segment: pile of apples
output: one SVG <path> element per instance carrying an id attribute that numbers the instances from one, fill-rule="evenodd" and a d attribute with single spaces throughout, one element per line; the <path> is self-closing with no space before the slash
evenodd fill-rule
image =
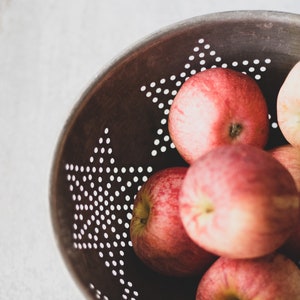
<path id="1" fill-rule="evenodd" d="M 300 299 L 300 270 L 296 263 L 300 261 L 300 134 L 299 128 L 300 116 L 300 62 L 293 66 L 280 89 L 277 99 L 277 109 L 278 125 L 289 144 L 271 149 L 265 149 L 269 135 L 269 124 L 267 103 L 256 81 L 247 75 L 232 69 L 214 68 L 200 72 L 190 77 L 181 87 L 174 99 L 170 109 L 168 125 L 171 138 L 181 156 L 188 164 L 187 168 L 176 166 L 161 170 L 153 174 L 138 192 L 134 201 L 133 211 L 130 227 L 130 236 L 135 253 L 149 268 L 164 275 L 178 277 L 199 276 L 199 283 L 195 297 L 196 300 L 221 299 L 267 299 Z"/>

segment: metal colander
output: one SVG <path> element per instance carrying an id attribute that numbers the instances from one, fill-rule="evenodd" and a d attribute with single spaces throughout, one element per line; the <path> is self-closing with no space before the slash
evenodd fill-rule
<path id="1" fill-rule="evenodd" d="M 270 126 L 270 137 L 267 148 L 286 143 L 276 123 L 276 97 L 282 83 L 291 67 L 300 59 L 300 15 L 279 12 L 259 11 L 238 11 L 212 14 L 193 18 L 174 25 L 155 34 L 133 48 L 112 64 L 96 78 L 79 100 L 64 128 L 57 147 L 52 171 L 50 197 L 52 220 L 59 247 L 68 267 L 83 291 L 86 297 L 93 299 L 110 300 L 128 299 L 135 300 L 140 299 L 185 300 L 194 299 L 199 278 L 179 279 L 165 277 L 155 273 L 144 266 L 134 254 L 129 235 L 129 227 L 134 197 L 140 187 L 152 173 L 166 167 L 186 165 L 177 152 L 168 134 L 168 116 L 170 105 L 179 88 L 186 79 L 197 72 L 214 67 L 232 68 L 245 73 L 256 79 L 268 102 Z"/>

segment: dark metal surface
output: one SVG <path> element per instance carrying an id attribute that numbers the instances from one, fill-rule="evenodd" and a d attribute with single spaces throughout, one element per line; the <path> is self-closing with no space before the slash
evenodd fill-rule
<path id="1" fill-rule="evenodd" d="M 69 269 L 87 297 L 94 299 L 194 299 L 198 278 L 183 280 L 167 278 L 156 274 L 144 267 L 134 255 L 130 242 L 128 229 L 133 198 L 139 187 L 153 171 L 173 165 L 185 165 L 169 140 L 166 123 L 170 102 L 184 80 L 193 73 L 215 66 L 228 67 L 244 72 L 256 78 L 268 102 L 270 113 L 270 121 L 271 133 L 268 147 L 286 143 L 276 125 L 276 96 L 281 85 L 290 68 L 300 59 L 300 16 L 278 12 L 260 11 L 241 11 L 214 14 L 193 18 L 164 29 L 143 41 L 125 53 L 98 76 L 78 102 L 64 128 L 57 146 L 52 172 L 50 192 L 50 201 L 53 225 L 59 247 Z"/>

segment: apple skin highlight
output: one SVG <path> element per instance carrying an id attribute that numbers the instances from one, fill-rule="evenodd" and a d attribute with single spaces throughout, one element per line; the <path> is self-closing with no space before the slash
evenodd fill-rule
<path id="1" fill-rule="evenodd" d="M 180 194 L 180 212 L 185 229 L 193 241 L 208 251 L 220 256 L 235 258 L 251 258 L 266 255 L 278 249 L 289 237 L 299 220 L 299 195 L 294 181 L 288 170 L 267 152 L 256 147 L 245 145 L 236 145 L 234 146 L 219 146 L 203 156 L 191 165 L 184 180 Z"/>
<path id="2" fill-rule="evenodd" d="M 181 185 L 187 171 L 186 167 L 175 167 L 159 171 L 151 176 L 138 192 L 134 202 L 133 216 L 130 225 L 130 232 L 133 248 L 136 254 L 148 267 L 157 272 L 168 276 L 183 277 L 198 275 L 202 275 L 216 258 L 216 256 L 202 249 L 191 240 L 186 233 L 181 221 L 179 213 L 178 196 Z"/>

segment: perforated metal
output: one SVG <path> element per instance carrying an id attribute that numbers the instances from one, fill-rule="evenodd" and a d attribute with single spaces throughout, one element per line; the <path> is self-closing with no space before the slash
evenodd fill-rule
<path id="1" fill-rule="evenodd" d="M 87 296 L 96 299 L 188 299 L 193 299 L 198 278 L 180 280 L 161 276 L 147 269 L 134 255 L 129 235 L 129 227 L 134 197 L 141 186 L 154 171 L 173 165 L 186 165 L 178 154 L 168 134 L 168 115 L 173 99 L 183 82 L 192 75 L 208 68 L 220 67 L 235 69 L 251 76 L 258 82 L 268 101 L 271 137 L 267 147 L 286 143 L 277 125 L 275 104 L 278 90 L 289 69 L 300 57 L 300 18 L 295 15 L 283 15 L 279 13 L 261 12 L 241 12 L 216 14 L 189 20 L 154 36 L 130 51 L 99 76 L 82 97 L 70 118 L 60 140 L 53 169 L 51 193 L 51 204 L 53 221 L 59 244 L 67 264 Z"/>

